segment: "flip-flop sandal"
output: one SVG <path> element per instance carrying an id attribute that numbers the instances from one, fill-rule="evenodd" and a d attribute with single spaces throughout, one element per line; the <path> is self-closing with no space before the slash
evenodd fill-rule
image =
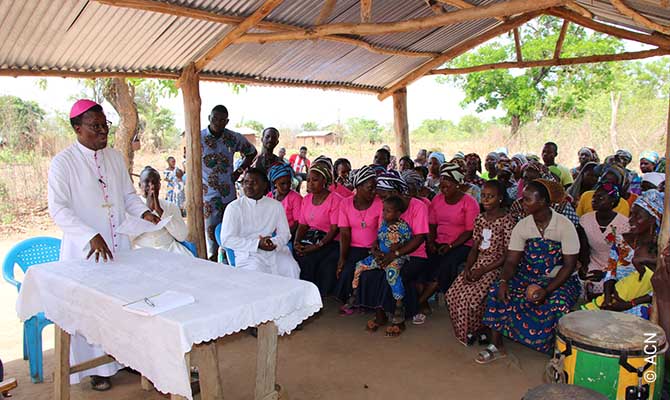
<path id="1" fill-rule="evenodd" d="M 475 362 L 479 364 L 487 364 L 500 359 L 505 358 L 508 354 L 500 352 L 494 344 L 490 344 L 490 345 L 486 347 L 483 351 L 481 351 L 475 359 Z"/>
<path id="2" fill-rule="evenodd" d="M 417 314 L 413 317 L 412 322 L 415 325 L 421 325 L 425 323 L 426 319 L 426 315 L 421 313 Z"/>
<path id="3" fill-rule="evenodd" d="M 406 328 L 404 323 L 399 323 L 401 324 L 394 324 L 386 329 L 385 337 L 390 338 L 396 338 L 400 336 L 405 329 Z"/>
<path id="4" fill-rule="evenodd" d="M 341 306 L 339 310 L 339 315 L 342 316 L 349 316 L 353 314 L 354 314 L 355 310 L 351 307 L 345 304 L 346 305 Z"/>
<path id="5" fill-rule="evenodd" d="M 110 389 L 111 389 L 111 381 L 109 377 L 92 376 L 91 379 L 91 386 L 92 390 L 97 391 L 106 391 Z"/>
<path id="6" fill-rule="evenodd" d="M 385 321 L 383 324 L 376 321 L 376 319 L 371 319 L 373 320 L 368 320 L 367 324 L 366 329 L 368 332 L 372 333 L 376 332 L 379 328 L 380 327 L 385 325 L 386 323 Z"/>
<path id="7" fill-rule="evenodd" d="M 479 336 L 478 340 L 478 344 L 483 346 L 488 345 L 490 344 L 490 340 L 487 334 L 483 333 L 482 332 Z M 474 340 L 473 341 L 474 343 Z"/>
<path id="8" fill-rule="evenodd" d="M 470 333 L 466 335 L 466 342 L 464 343 L 466 347 L 469 347 L 475 344 L 476 338 L 473 334 Z"/>

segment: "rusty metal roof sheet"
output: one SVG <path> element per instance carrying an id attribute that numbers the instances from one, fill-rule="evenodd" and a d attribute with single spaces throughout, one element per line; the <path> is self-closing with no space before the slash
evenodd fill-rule
<path id="1" fill-rule="evenodd" d="M 0 69 L 3 73 L 53 71 L 68 73 L 152 73 L 175 77 L 185 65 L 196 60 L 229 32 L 234 26 L 209 21 L 130 8 L 108 6 L 92 0 L 0 0 Z M 204 68 L 203 74 L 212 77 L 245 79 L 250 82 L 298 83 L 356 88 L 381 91 L 430 59 L 429 58 L 377 54 L 351 44 L 321 40 L 307 41 L 287 41 L 262 44 L 248 43 L 231 45 Z M 500 20 L 486 19 L 412 32 L 365 36 L 360 38 L 374 45 L 390 49 L 437 53 L 445 51 L 498 25 Z M 322 9 L 323 0 L 286 0 L 264 20 L 302 27 L 311 27 Z M 373 22 L 397 21 L 430 16 L 432 11 L 423 0 L 378 0 L 373 2 Z M 246 17 L 254 12 L 265 0 L 155 0 L 162 3 L 233 16 Z M 577 0 L 602 21 L 647 32 L 646 28 L 622 15 L 606 0 Z M 627 0 L 627 4 L 657 23 L 670 25 L 670 10 L 660 6 L 660 0 Z M 360 20 L 360 0 L 339 0 L 327 23 L 354 23 Z M 469 0 L 474 4 L 492 4 L 503 0 Z M 454 11 L 453 7 L 445 6 L 445 10 Z"/>

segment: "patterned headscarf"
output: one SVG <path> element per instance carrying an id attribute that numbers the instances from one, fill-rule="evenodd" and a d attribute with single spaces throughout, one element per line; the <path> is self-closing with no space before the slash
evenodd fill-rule
<path id="1" fill-rule="evenodd" d="M 352 182 L 354 189 L 370 179 L 373 179 L 377 177 L 377 175 L 373 169 L 369 166 L 365 165 L 359 169 L 353 174 Z"/>
<path id="2" fill-rule="evenodd" d="M 556 178 L 552 174 L 548 168 L 544 164 L 534 161 L 530 161 L 522 167 L 522 173 L 526 171 L 526 169 L 531 169 L 536 171 L 539 175 L 540 179 L 544 179 L 552 181 L 556 181 Z"/>
<path id="3" fill-rule="evenodd" d="M 640 155 L 640 160 L 644 159 L 655 165 L 659 162 L 660 157 L 658 153 L 654 151 L 646 150 L 648 151 L 643 151 Z"/>
<path id="4" fill-rule="evenodd" d="M 465 158 L 465 154 L 461 151 L 459 151 L 453 156 L 452 161 L 455 159 L 463 159 Z"/>
<path id="5" fill-rule="evenodd" d="M 626 150 L 617 150 L 615 154 L 615 157 L 619 159 L 623 162 L 624 162 L 624 166 L 628 165 L 632 161 L 633 157 L 630 151 Z"/>
<path id="6" fill-rule="evenodd" d="M 612 173 L 616 176 L 618 181 L 617 183 L 620 187 L 624 187 L 626 182 L 626 178 L 627 174 L 622 167 L 612 164 L 614 165 L 606 165 L 602 171 L 602 175 L 600 177 L 599 182 L 604 181 L 604 178 L 607 173 Z"/>
<path id="7" fill-rule="evenodd" d="M 519 161 L 519 165 L 521 165 L 521 166 L 529 162 L 528 161 L 527 157 L 524 154 L 520 153 L 518 153 L 512 156 L 512 160 L 514 161 L 515 159 Z"/>
<path id="8" fill-rule="evenodd" d="M 665 173 L 666 163 L 666 159 L 667 158 L 663 157 L 662 158 L 661 157 L 656 165 L 654 172 L 656 172 Z"/>
<path id="9" fill-rule="evenodd" d="M 477 171 L 480 172 L 482 171 L 482 164 L 481 159 L 479 155 L 475 153 L 470 153 L 466 155 L 465 156 L 466 164 L 471 160 L 475 160 L 477 163 Z"/>
<path id="10" fill-rule="evenodd" d="M 653 217 L 656 219 L 656 234 L 660 233 L 661 222 L 663 217 L 664 207 L 664 194 L 654 189 L 645 192 L 640 195 L 633 205 L 636 205 L 642 208 Z"/>
<path id="11" fill-rule="evenodd" d="M 466 167 L 466 162 L 464 158 L 460 157 L 461 158 L 455 158 L 450 161 L 450 163 L 452 163 L 457 164 L 462 171 L 465 171 Z"/>
<path id="12" fill-rule="evenodd" d="M 428 158 L 429 161 L 431 159 L 429 158 L 434 158 L 438 161 L 440 165 L 444 163 L 445 163 L 446 159 L 443 153 L 439 152 L 431 152 Z"/>
<path id="13" fill-rule="evenodd" d="M 583 147 L 578 151 L 578 155 L 585 154 L 589 155 L 588 156 L 588 161 L 590 162 L 594 162 L 599 163 L 599 158 L 595 149 L 588 147 Z"/>
<path id="14" fill-rule="evenodd" d="M 414 170 L 406 170 L 402 172 L 402 177 L 405 182 L 410 189 L 415 190 L 420 190 L 425 184 L 425 180 L 421 174 Z"/>
<path id="15" fill-rule="evenodd" d="M 408 186 L 397 171 L 390 170 L 382 174 L 377 177 L 377 189 L 380 190 L 392 191 L 396 191 L 402 194 L 406 194 L 408 190 Z"/>
<path id="16" fill-rule="evenodd" d="M 599 183 L 595 186 L 594 190 L 602 189 L 606 191 L 608 195 L 614 199 L 614 203 L 615 207 L 618 204 L 621 197 L 621 189 L 619 185 L 608 182 L 602 182 L 604 183 Z"/>
<path id="17" fill-rule="evenodd" d="M 550 204 L 561 203 L 565 198 L 565 191 L 562 185 L 554 180 L 537 179 L 532 182 L 538 183 L 543 186 L 547 191 L 549 195 Z"/>
<path id="18" fill-rule="evenodd" d="M 312 164 L 322 164 L 326 166 L 330 169 L 333 170 L 333 163 L 332 159 L 324 155 L 321 155 L 317 157 L 317 158 L 313 160 Z"/>
<path id="19" fill-rule="evenodd" d="M 276 164 L 269 169 L 268 174 L 268 178 L 272 186 L 276 180 L 282 177 L 286 176 L 293 177 L 293 170 L 289 164 Z"/>
<path id="20" fill-rule="evenodd" d="M 453 163 L 443 163 L 440 168 L 440 176 L 450 178 L 457 182 L 458 184 L 462 184 L 464 181 L 464 175 L 461 170 L 461 169 L 457 164 Z"/>
<path id="21" fill-rule="evenodd" d="M 326 182 L 326 186 L 328 186 L 333 183 L 333 178 L 332 165 L 329 169 L 325 163 L 314 163 L 309 170 L 309 172 L 315 172 L 321 175 L 325 178 Z"/>
<path id="22" fill-rule="evenodd" d="M 497 163 L 500 159 L 501 158 L 499 153 L 497 152 L 492 152 L 487 155 L 487 159 L 489 157 L 493 157 Z"/>

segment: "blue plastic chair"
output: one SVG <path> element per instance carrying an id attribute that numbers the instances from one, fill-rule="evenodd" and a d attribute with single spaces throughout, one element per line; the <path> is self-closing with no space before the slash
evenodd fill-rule
<path id="1" fill-rule="evenodd" d="M 195 243 L 187 241 L 181 241 L 183 242 L 178 242 L 185 247 L 196 257 L 198 257 L 197 253 L 197 249 Z"/>
<path id="2" fill-rule="evenodd" d="M 25 274 L 28 268 L 34 265 L 57 261 L 59 260 L 61 240 L 56 238 L 48 237 L 35 237 L 21 242 L 14 246 L 5 257 L 3 265 L 3 278 L 19 290 L 22 284 L 16 280 L 14 274 L 15 265 L 18 265 Z M 33 383 L 39 383 L 43 381 L 42 329 L 52 323 L 41 312 L 24 322 L 23 339 L 23 360 L 29 360 L 30 375 Z"/>
<path id="3" fill-rule="evenodd" d="M 221 246 L 221 241 L 220 236 L 222 224 L 220 222 L 215 228 L 215 237 L 216 241 L 220 248 L 224 250 L 228 264 L 229 265 L 233 267 L 235 266 L 235 257 L 234 252 L 232 249 L 226 248 Z M 222 262 L 221 258 L 218 262 Z"/>

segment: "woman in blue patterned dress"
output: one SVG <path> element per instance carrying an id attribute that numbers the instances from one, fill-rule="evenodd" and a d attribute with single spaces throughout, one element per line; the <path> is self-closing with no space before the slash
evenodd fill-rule
<path id="1" fill-rule="evenodd" d="M 483 323 L 492 329 L 491 344 L 474 359 L 482 365 L 506 356 L 503 344 L 503 335 L 540 352 L 549 353 L 553 347 L 555 328 L 559 319 L 571 309 L 576 302 L 580 292 L 579 281 L 574 273 L 580 246 L 575 226 L 567 218 L 553 210 L 550 205 L 561 201 L 566 192 L 557 182 L 539 179 L 526 184 L 523 194 L 523 204 L 528 216 L 520 221 L 513 229 L 501 278 L 490 289 Z"/>

